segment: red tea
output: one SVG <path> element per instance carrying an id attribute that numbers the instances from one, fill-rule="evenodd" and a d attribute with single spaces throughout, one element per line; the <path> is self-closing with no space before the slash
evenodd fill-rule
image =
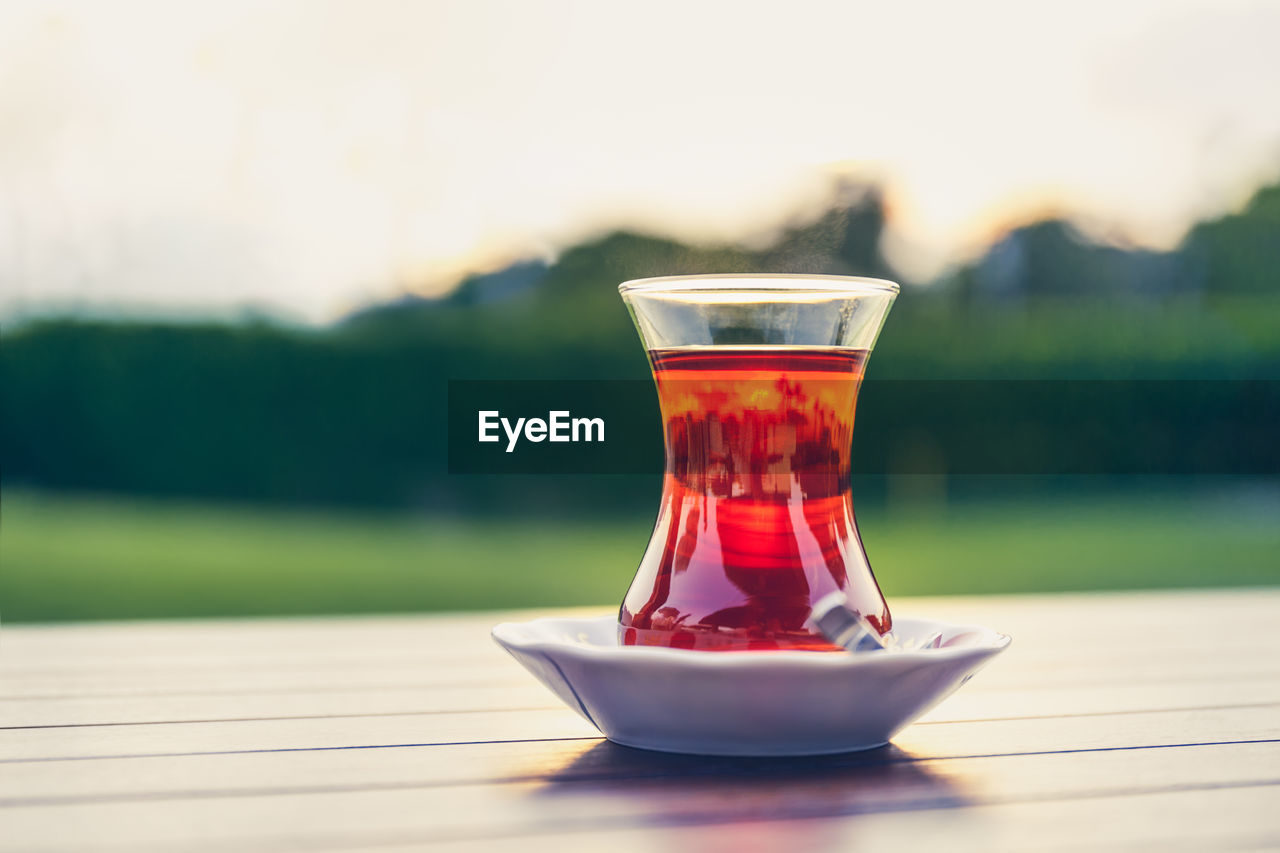
<path id="1" fill-rule="evenodd" d="M 837 648 L 804 625 L 813 603 L 837 589 L 882 633 L 890 629 L 890 614 L 865 558 L 856 525 L 850 491 L 851 449 L 856 401 L 868 352 L 862 349 L 715 346 L 650 351 L 664 425 L 667 458 L 663 494 L 654 536 L 620 610 L 622 643 L 710 650 L 775 649 L 833 650 Z"/>

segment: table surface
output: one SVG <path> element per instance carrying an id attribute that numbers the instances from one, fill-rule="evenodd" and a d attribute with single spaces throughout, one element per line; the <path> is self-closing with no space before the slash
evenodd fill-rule
<path id="1" fill-rule="evenodd" d="M 655 754 L 612 745 L 535 681 L 487 637 L 493 623 L 530 614 L 6 626 L 0 633 L 0 848 L 18 850 L 415 850 L 615 850 L 621 848 L 715 851 L 866 849 L 984 850 L 1089 849 L 1256 849 L 1280 845 L 1280 589 L 898 600 L 894 613 L 987 624 L 1014 636 L 1012 648 L 888 747 L 864 753 L 806 759 L 717 759 Z"/>

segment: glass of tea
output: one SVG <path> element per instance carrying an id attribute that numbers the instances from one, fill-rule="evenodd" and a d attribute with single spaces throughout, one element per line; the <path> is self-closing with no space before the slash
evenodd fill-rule
<path id="1" fill-rule="evenodd" d="M 623 283 L 619 289 L 645 345 L 656 384 L 665 437 L 665 471 L 661 503 L 652 537 L 620 610 L 620 642 L 701 650 L 838 650 L 806 623 L 814 603 L 836 590 L 883 635 L 891 629 L 890 614 L 863 550 L 851 496 L 851 447 L 856 401 L 869 354 L 899 289 L 893 282 L 865 278 L 783 275 L 718 275 L 645 279 Z"/>

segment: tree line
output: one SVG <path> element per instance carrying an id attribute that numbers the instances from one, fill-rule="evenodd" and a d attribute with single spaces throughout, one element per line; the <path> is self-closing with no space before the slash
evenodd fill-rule
<path id="1" fill-rule="evenodd" d="M 696 245 L 629 232 L 611 233 L 567 250 L 553 263 L 531 261 L 468 279 L 442 299 L 406 298 L 362 310 L 329 327 L 314 330 L 265 321 L 190 323 L 68 317 L 30 322 L 4 330 L 0 356 L 0 475 L 5 485 L 267 502 L 507 510 L 536 503 L 604 507 L 632 501 L 609 479 L 450 477 L 443 454 L 447 381 L 452 378 L 644 378 L 649 374 L 644 354 L 615 288 L 622 280 L 653 275 L 775 271 L 895 276 L 879 251 L 885 209 L 873 188 L 852 188 L 819 219 L 786 229 L 765 249 Z M 1013 230 L 980 259 L 934 282 L 906 284 L 870 364 L 869 377 L 888 379 L 1280 379 L 1280 185 L 1260 189 L 1242 210 L 1195 226 L 1173 252 L 1151 252 L 1097 242 L 1066 221 L 1044 221 Z M 1191 400 L 1183 412 L 1164 410 L 1170 460 L 1202 434 L 1204 413 Z M 974 417 L 963 396 L 967 383 L 937 384 L 929 418 Z M 654 495 L 640 489 L 639 505 L 651 503 Z"/>

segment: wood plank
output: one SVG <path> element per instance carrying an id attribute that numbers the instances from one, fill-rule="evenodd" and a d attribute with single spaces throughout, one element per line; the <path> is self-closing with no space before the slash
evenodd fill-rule
<path id="1" fill-rule="evenodd" d="M 330 718 L 291 720 L 258 720 L 229 723 L 194 723 L 183 725 L 146 724 L 122 727 L 15 729 L 0 732 L 0 761 L 113 755 L 359 747 L 380 745 L 467 742 L 599 736 L 593 726 L 565 707 L 542 711 L 519 711 L 478 714 L 468 712 L 389 717 Z"/>
<path id="2" fill-rule="evenodd" d="M 873 853 L 899 849 L 989 853 L 993 851 L 1153 851 L 1272 850 L 1280 847 L 1280 830 L 1266 816 L 1276 795 L 1270 787 L 1238 790 L 1198 790 L 1113 797 L 1108 796 L 1036 802 L 982 804 L 962 809 L 916 810 L 815 819 L 763 820 L 747 819 L 697 825 L 628 827 L 519 836 L 497 836 L 443 841 L 429 833 L 377 834 L 376 845 L 343 845 L 339 839 L 309 838 L 328 851 L 395 853 L 428 848 L 441 853 L 483 853 L 496 850 L 518 850 L 524 853 L 591 853 L 614 849 L 657 850 L 836 850 Z M 293 846 L 266 849 L 298 849 Z"/>
<path id="3" fill-rule="evenodd" d="M 208 638 L 211 633 L 238 637 L 245 631 L 265 637 L 299 634 L 309 657 L 288 657 L 278 660 L 203 658 L 184 666 L 181 656 L 140 665 L 64 670 L 27 666 L 6 669 L 0 690 L 12 699 L 49 704 L 51 696 L 77 700 L 73 705 L 41 704 L 41 709 L 79 708 L 78 715 L 55 718 L 57 723 L 132 722 L 143 720 L 302 715 L 308 697 L 282 694 L 314 694 L 306 714 L 395 713 L 436 710 L 440 705 L 407 706 L 401 697 L 436 692 L 459 697 L 471 686 L 480 694 L 529 697 L 530 679 L 484 636 L 492 616 L 446 618 L 442 623 L 414 618 L 358 621 L 326 620 L 374 644 L 359 655 L 332 653 L 314 644 L 335 633 L 325 625 L 318 629 L 307 621 L 224 623 L 183 631 L 180 624 L 50 630 L 19 628 L 23 632 L 57 638 L 65 631 L 78 635 L 121 634 L 132 641 L 145 634 L 147 648 L 155 648 L 164 628 Z M 1040 633 L 1022 639 L 956 699 L 974 703 L 978 692 L 997 690 L 1095 688 L 1112 693 L 1141 685 L 1212 696 L 1224 691 L 1223 680 L 1280 683 L 1280 673 L 1273 667 L 1280 654 L 1265 642 L 1249 642 L 1250 654 L 1224 655 L 1224 650 L 1184 631 L 1155 652 L 1087 645 L 1062 658 L 1060 630 L 1052 631 L 1052 618 L 1036 618 Z M 406 654 L 398 644 L 402 632 L 419 633 L 422 625 L 479 631 L 474 642 L 456 644 L 474 650 L 475 659 L 445 660 L 433 653 L 421 658 Z M 94 717 L 84 699 L 118 697 L 137 698 L 129 707 L 154 709 L 117 717 Z M 1136 598 L 1154 622 L 1167 623 L 1172 618 L 1157 611 L 1185 611 L 1186 596 L 1164 594 L 1152 605 L 1149 596 Z M 33 725 L 37 711 L 0 701 L 0 725 Z M 217 711 L 219 697 L 232 697 L 243 693 L 249 710 L 234 715 Z M 1075 617 L 1077 608 L 1053 599 L 1040 609 Z M 1220 603 L 1256 602 L 1254 593 L 1212 596 Z M 14 659 L 13 628 L 5 631 L 7 659 Z M 190 713 L 201 698 L 211 699 L 206 713 Z M 241 641 L 220 644 L 253 649 L 259 646 Z M 1096 610 L 1113 606 L 1090 598 Z M 1014 716 L 1038 712 L 1020 709 L 1008 712 Z M 528 706 L 528 698 L 522 698 L 509 707 Z M 380 704 L 377 696 L 392 696 L 390 704 Z M 1258 702 L 1264 698 L 1249 698 L 1235 701 Z"/>
<path id="4" fill-rule="evenodd" d="M 22 849 L 182 844 L 184 848 L 220 847 L 252 848 L 372 844 L 399 838 L 427 842 L 469 838 L 525 838 L 534 834 L 666 825 L 713 826 L 770 820 L 841 818 L 851 830 L 876 813 L 959 813 L 965 821 L 983 820 L 981 810 L 1089 801 L 1091 814 L 1111 813 L 1123 828 L 1122 811 L 1106 804 L 1164 797 L 1164 804 L 1213 802 L 1220 814 L 1235 816 L 1234 832 L 1246 828 L 1256 836 L 1277 830 L 1276 816 L 1262 803 L 1274 803 L 1280 784 L 1273 754 L 1209 747 L 1074 755 L 1047 762 L 1042 755 L 976 760 L 943 766 L 904 763 L 828 771 L 798 765 L 790 775 L 773 772 L 714 777 L 627 779 L 612 783 L 547 781 L 297 793 L 44 805 L 18 805 L 3 810 L 7 842 Z M 1185 823 L 1177 811 L 1133 831 L 1175 836 L 1200 831 L 1202 839 L 1221 837 Z M 1008 833 L 1008 818 L 1000 818 L 988 827 Z M 1205 749 L 1222 754 L 1223 761 L 1204 755 Z M 1116 837 L 1112 826 L 1098 840 Z"/>
<path id="5" fill-rule="evenodd" d="M 0 668 L 0 691 L 7 695 L 24 686 L 161 685 L 172 678 L 183 684 L 225 680 L 230 676 L 254 677 L 284 673 L 317 679 L 337 673 L 355 673 L 372 668 L 396 676 L 415 673 L 438 672 L 452 675 L 478 667 L 500 667 L 508 661 L 505 652 L 484 632 L 460 633 L 451 640 L 459 649 L 454 655 L 405 653 L 390 642 L 360 655 L 342 654 L 339 646 L 331 654 L 316 657 L 204 658 L 160 660 L 120 657 L 110 663 L 21 661 L 11 652 L 6 655 L 8 662 Z M 1024 668 L 1083 668 L 1100 659 L 1156 664 L 1167 659 L 1202 669 L 1206 663 L 1232 664 L 1247 660 L 1252 668 L 1275 660 L 1280 648 L 1280 638 L 1272 630 L 1259 637 L 1236 635 L 1229 641 L 1206 643 L 1200 636 L 1181 636 L 1139 645 L 1112 644 L 1099 646 L 1072 643 L 1068 638 L 1032 634 L 1014 635 L 1018 654 L 1013 665 Z"/>
<path id="6" fill-rule="evenodd" d="M 290 672 L 231 675 L 221 680 L 180 682 L 178 678 L 162 680 L 153 685 L 100 684 L 88 689 L 66 689 L 53 684 L 23 691 L 12 690 L 0 699 L 0 726 L 29 724 L 30 717 L 23 703 L 43 703 L 46 708 L 92 707 L 92 700 L 134 700 L 140 703 L 208 698 L 211 707 L 237 702 L 241 697 L 259 707 L 270 707 L 273 701 L 288 702 L 291 695 L 300 703 L 313 700 L 320 709 L 328 702 L 339 708 L 351 708 L 369 696 L 369 711 L 392 710 L 377 707 L 374 696 L 445 691 L 460 696 L 470 689 L 496 696 L 504 690 L 520 691 L 535 682 L 513 659 L 492 670 L 477 668 L 446 674 L 435 672 L 387 673 L 371 668 L 352 673 L 302 677 Z M 1073 689 L 1085 692 L 1107 692 L 1146 688 L 1194 692 L 1208 701 L 1218 692 L 1231 690 L 1231 683 L 1254 682 L 1260 684 L 1280 684 L 1280 669 L 1273 665 L 1258 667 L 1242 661 L 1217 663 L 1207 661 L 1199 667 L 1190 662 L 1166 661 L 1156 665 L 1145 661 L 1099 658 L 1089 666 L 1055 669 L 1018 667 L 1020 650 L 1011 649 L 984 669 L 962 692 L 965 697 L 987 692 L 1014 695 L 1028 691 Z M 127 721 L 106 719 L 101 722 Z"/>
<path id="7" fill-rule="evenodd" d="M 388 643 L 418 655 L 462 631 L 486 632 L 496 622 L 526 619 L 530 610 L 473 613 L 401 614 L 271 618 L 162 620 L 11 624 L 4 625 L 4 654 L 33 659 L 38 656 L 75 661 L 107 662 L 120 655 L 138 655 L 159 660 L 225 656 L 253 658 L 263 654 L 287 657 L 323 657 L 329 649 L 359 654 L 361 649 L 381 648 Z M 543 612 L 564 616 L 596 616 L 609 611 L 607 607 L 559 608 Z"/>
<path id="8" fill-rule="evenodd" d="M 288 668 L 239 669 L 230 668 L 214 673 L 174 670 L 137 675 L 106 673 L 88 673 L 76 678 L 53 675 L 25 679 L 24 683 L 6 680 L 0 698 L 9 700 L 135 695 L 204 695 L 237 693 L 328 692 L 358 691 L 416 686 L 421 687 L 499 686 L 522 682 L 527 676 L 522 668 L 505 654 L 483 664 L 469 663 L 407 667 L 375 662 L 348 670 L 316 671 Z"/>
<path id="9" fill-rule="evenodd" d="M 133 695 L 78 698 L 0 700 L 0 729 L 47 726 L 125 725 L 343 716 L 353 717 L 475 711 L 552 710 L 563 704 L 530 676 L 523 675 L 514 683 L 502 686 L 377 688 L 360 691 L 346 691 Z M 985 673 L 925 716 L 925 720 L 957 720 L 1110 713 L 1269 704 L 1280 703 L 1280 679 L 1214 680 L 1208 683 L 1192 681 L 1150 684 L 1136 683 L 1089 686 L 1059 685 L 1029 689 L 1011 685 L 988 686 Z"/>
<path id="10" fill-rule="evenodd" d="M 100 759 L 72 761 L 35 761 L 4 764 L 0 779 L 0 804 L 36 798 L 50 800 L 134 797 L 175 798 L 253 791 L 259 793 L 406 786 L 430 786 L 547 780 L 601 783 L 621 779 L 701 779 L 709 783 L 739 775 L 789 779 L 812 772 L 858 775 L 863 767 L 885 764 L 930 762 L 944 764 L 1000 757 L 1033 757 L 1024 753 L 987 751 L 999 748 L 989 741 L 972 743 L 953 737 L 949 743 L 934 742 L 935 751 L 910 751 L 895 747 L 870 752 L 820 758 L 733 760 L 659 755 L 620 747 L 598 740 L 540 741 L 374 749 L 342 749 Z M 1112 757 L 1092 760 L 1117 779 L 1133 777 L 1112 767 L 1130 760 L 1125 755 L 1175 749 L 1194 749 L 1229 781 L 1236 767 L 1280 767 L 1280 742 L 1239 745 L 1199 746 L 1102 747 L 1094 751 Z M 1056 764 L 1064 757 L 1070 759 L 1083 747 L 1064 743 L 1038 752 L 1044 773 L 1062 773 L 1071 762 Z M 1139 760 L 1150 763 L 1162 760 L 1148 756 Z"/>
<path id="11" fill-rule="evenodd" d="M 300 665 L 333 657 L 359 660 L 400 655 L 417 662 L 434 658 L 456 659 L 463 650 L 455 641 L 458 636 L 485 637 L 493 623 L 545 615 L 590 617 L 612 613 L 612 605 L 588 608 L 461 614 L 346 617 L 310 619 L 210 620 L 29 625 L 5 625 L 0 650 L 0 666 L 61 663 L 99 668 L 129 660 L 197 667 L 222 660 L 275 660 Z M 895 614 L 982 623 L 1016 635 L 1060 640 L 1066 631 L 1074 649 L 1143 645 L 1158 647 L 1188 639 L 1187 647 L 1204 644 L 1197 627 L 1214 631 L 1214 644 L 1240 642 L 1241 649 L 1273 637 L 1274 614 L 1280 602 L 1280 589 L 1198 590 L 1149 592 L 894 599 Z"/>
<path id="12" fill-rule="evenodd" d="M 0 729 L 27 726 L 114 725 L 148 723 L 328 716 L 374 716 L 378 715 L 558 708 L 563 704 L 538 681 L 527 675 L 509 686 L 431 687 L 380 688 L 361 691 L 341 691 L 183 695 L 129 695 L 60 699 L 0 700 Z M 1261 695 L 1256 689 L 1248 694 L 1254 697 Z"/>
<path id="13" fill-rule="evenodd" d="M 385 658 L 372 653 L 368 657 L 281 663 L 277 661 L 222 662 L 217 665 L 184 666 L 177 659 L 164 665 L 66 669 L 36 666 L 10 667 L 0 674 L 0 699 L 81 698 L 138 695 L 169 696 L 292 691 L 333 692 L 422 687 L 494 686 L 519 684 L 528 677 L 486 634 L 456 638 L 457 645 L 470 649 L 470 656 L 457 659 L 405 659 L 389 644 Z M 1063 638 L 1022 637 L 984 673 L 978 684 L 991 688 L 1064 685 L 1098 685 L 1143 682 L 1210 681 L 1251 677 L 1280 680 L 1280 640 L 1269 630 L 1266 640 L 1250 641 L 1245 651 L 1187 636 L 1151 648 L 1111 647 L 1083 647 L 1062 651 Z"/>
<path id="14" fill-rule="evenodd" d="M 442 714 L 372 718 L 340 718 L 126 726 L 53 729 L 19 729 L 0 732 L 0 762 L 16 760 L 291 749 L 337 748 L 598 736 L 594 727 L 567 709 L 544 711 Z M 956 754 L 1027 752 L 1077 747 L 1105 747 L 1280 738 L 1280 715 L 1272 708 L 1242 708 L 1142 713 L 1100 717 L 1092 716 L 974 721 L 912 726 L 894 740 L 914 752 Z"/>

